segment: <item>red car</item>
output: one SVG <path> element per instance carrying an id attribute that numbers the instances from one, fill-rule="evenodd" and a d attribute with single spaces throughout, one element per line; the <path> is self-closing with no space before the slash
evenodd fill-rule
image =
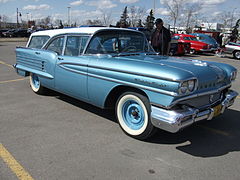
<path id="1" fill-rule="evenodd" d="M 191 47 L 190 43 L 183 42 L 179 42 L 178 40 L 173 37 L 172 38 L 170 44 L 170 53 L 168 54 L 173 55 L 184 55 L 190 53 L 190 45 Z"/>
<path id="2" fill-rule="evenodd" d="M 210 49 L 210 45 L 202 42 L 198 41 L 196 37 L 192 35 L 184 34 L 174 34 L 173 38 L 177 40 L 178 40 L 178 42 L 186 43 L 190 43 L 190 54 L 198 53 L 203 52 L 208 52 L 212 51 Z"/>

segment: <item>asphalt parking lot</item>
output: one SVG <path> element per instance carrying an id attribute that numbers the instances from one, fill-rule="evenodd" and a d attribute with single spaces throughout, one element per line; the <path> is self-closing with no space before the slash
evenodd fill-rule
<path id="1" fill-rule="evenodd" d="M 39 180 L 81 180 L 90 179 L 111 180 L 115 179 L 132 180 L 168 179 L 201 180 L 238 180 L 240 169 L 240 97 L 237 97 L 235 104 L 222 115 L 211 121 L 204 121 L 175 134 L 164 132 L 159 130 L 156 135 L 146 142 L 136 140 L 125 135 L 115 121 L 113 112 L 100 109 L 61 94 L 53 92 L 45 96 L 40 96 L 33 93 L 29 86 L 28 79 L 17 75 L 11 65 L 15 63 L 15 54 L 14 50 L 16 46 L 24 46 L 26 42 L 0 42 L 0 180 L 34 179 Z M 206 54 L 201 56 L 197 55 L 188 58 L 222 62 L 230 64 L 237 68 L 240 73 L 240 61 L 234 59 L 230 56 L 221 58 Z M 240 74 L 237 78 L 232 88 L 240 93 Z"/>

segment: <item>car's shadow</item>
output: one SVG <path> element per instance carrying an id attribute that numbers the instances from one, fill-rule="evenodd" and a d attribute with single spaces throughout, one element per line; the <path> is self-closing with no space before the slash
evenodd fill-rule
<path id="1" fill-rule="evenodd" d="M 181 151 L 198 157 L 212 157 L 219 156 L 235 151 L 240 151 L 240 130 L 239 132 L 240 124 L 240 112 L 232 109 L 227 109 L 224 114 L 210 121 L 204 121 L 196 124 L 180 132 L 174 134 L 162 131 L 158 131 L 154 137 L 149 140 L 150 143 L 165 144 L 170 144 L 177 145 L 176 148 Z"/>
<path id="2" fill-rule="evenodd" d="M 51 90 L 49 95 L 53 95 L 57 98 L 68 103 L 85 110 L 93 113 L 97 115 L 105 118 L 111 121 L 116 122 L 115 118 L 114 111 L 113 109 L 102 109 L 92 105 L 76 99 L 60 93 L 52 91 Z"/>
<path id="3" fill-rule="evenodd" d="M 170 133 L 160 130 L 159 129 L 153 137 L 146 141 L 146 143 L 163 144 L 174 145 L 178 150 L 197 157 L 212 157 L 219 156 L 235 151 L 240 151 L 240 111 L 235 110 L 231 109 L 227 109 L 224 114 L 210 121 L 203 121 L 189 127 L 177 133 Z M 84 102 L 75 99 L 65 95 L 55 92 L 55 97 L 61 100 L 80 108 L 93 113 L 106 119 L 111 121 L 116 122 L 114 110 L 104 110 Z"/>

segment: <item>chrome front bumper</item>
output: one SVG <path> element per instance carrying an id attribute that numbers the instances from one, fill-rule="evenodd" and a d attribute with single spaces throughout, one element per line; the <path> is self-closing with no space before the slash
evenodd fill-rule
<path id="1" fill-rule="evenodd" d="M 154 106 L 151 106 L 151 121 L 154 126 L 161 129 L 174 133 L 194 123 L 195 122 L 203 120 L 210 120 L 214 117 L 218 115 L 223 113 L 225 110 L 227 108 L 233 104 L 235 99 L 238 95 L 238 93 L 234 91 L 230 90 L 226 95 L 226 97 L 220 104 L 220 105 L 200 111 L 196 108 L 191 108 L 186 106 L 181 109 L 172 110 L 168 110 Z"/>

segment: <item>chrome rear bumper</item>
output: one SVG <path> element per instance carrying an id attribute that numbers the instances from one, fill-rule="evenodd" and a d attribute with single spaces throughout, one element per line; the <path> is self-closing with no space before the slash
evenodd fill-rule
<path id="1" fill-rule="evenodd" d="M 227 108 L 233 104 L 235 99 L 238 95 L 238 93 L 234 91 L 230 90 L 226 95 L 226 97 L 217 108 L 217 106 L 212 108 L 206 109 L 202 111 L 198 111 L 200 110 L 196 108 L 184 107 L 183 109 L 169 110 L 168 110 L 154 106 L 151 106 L 152 111 L 151 114 L 151 121 L 154 126 L 161 129 L 174 133 L 194 123 L 195 122 L 203 120 L 210 120 L 214 117 L 218 115 L 223 113 L 225 110 Z"/>

